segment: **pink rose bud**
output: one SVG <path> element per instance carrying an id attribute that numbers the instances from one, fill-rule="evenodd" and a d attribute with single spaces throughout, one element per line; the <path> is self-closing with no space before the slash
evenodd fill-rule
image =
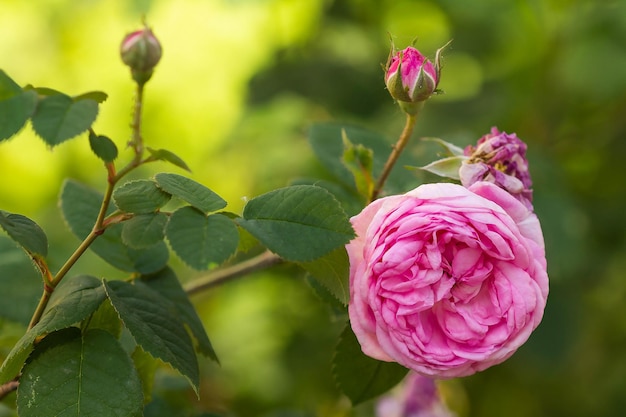
<path id="1" fill-rule="evenodd" d="M 133 32 L 127 35 L 121 43 L 120 50 L 122 61 L 131 68 L 132 73 L 135 80 L 140 83 L 145 83 L 151 76 L 154 68 L 160 60 L 162 55 L 162 49 L 160 43 L 149 28 L 145 27 L 144 29 Z"/>
<path id="2" fill-rule="evenodd" d="M 459 175 L 462 183 L 466 188 L 477 182 L 482 181 L 491 182 L 506 190 L 523 203 L 528 209 L 532 210 L 532 182 L 529 171 L 526 156 L 527 145 L 514 134 L 508 134 L 493 127 L 490 133 L 479 139 L 476 146 L 468 146 L 464 151 L 465 155 L 469 157 L 462 165 L 459 171 Z"/>
<path id="3" fill-rule="evenodd" d="M 436 90 L 439 80 L 439 75 L 435 66 L 416 49 L 411 46 L 391 54 L 388 60 L 385 79 L 387 87 L 392 97 L 398 101 L 414 103 L 424 101 L 430 97 Z"/>
<path id="4" fill-rule="evenodd" d="M 475 182 L 469 189 L 457 184 L 443 183 L 422 185 L 406 194 L 386 197 L 376 200 L 351 219 L 357 237 L 346 246 L 350 264 L 350 292 L 349 315 L 352 328 L 365 354 L 381 361 L 394 361 L 423 375 L 442 378 L 466 376 L 500 363 L 508 358 L 527 340 L 542 318 L 548 294 L 548 280 L 542 230 L 536 215 L 508 192 L 491 182 Z"/>

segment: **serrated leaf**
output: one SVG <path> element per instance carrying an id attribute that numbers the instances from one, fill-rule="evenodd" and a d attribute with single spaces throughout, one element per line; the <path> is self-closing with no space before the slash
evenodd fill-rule
<path id="1" fill-rule="evenodd" d="M 13 348 L 0 368 L 0 384 L 8 381 L 18 374 L 24 362 L 32 350 L 35 339 L 44 334 L 68 327 L 83 320 L 96 310 L 105 298 L 105 294 L 100 280 L 94 277 L 85 275 L 68 278 L 53 294 L 46 310 L 38 324 L 28 331 Z"/>
<path id="2" fill-rule="evenodd" d="M 149 354 L 166 362 L 188 379 L 194 390 L 198 393 L 199 373 L 197 358 L 190 338 L 181 320 L 167 306 L 171 304 L 163 301 L 163 297 L 144 286 L 138 286 L 122 281 L 105 282 L 106 292 L 111 302 L 124 324 L 136 341 Z"/>
<path id="3" fill-rule="evenodd" d="M 148 214 L 140 214 L 127 221 L 124 222 L 122 230 L 122 239 L 125 244 L 135 249 L 145 248 L 156 244 L 163 240 L 165 235 L 165 228 L 168 221 L 168 216 L 163 213 L 152 213 Z"/>
<path id="4" fill-rule="evenodd" d="M 25 216 L 17 214 L 8 213 L 0 210 L 0 227 L 16 242 L 29 253 L 34 255 L 38 255 L 43 257 L 47 255 L 48 247 L 48 242 L 46 234 L 37 223 Z"/>
<path id="5" fill-rule="evenodd" d="M 105 299 L 91 316 L 88 325 L 89 329 L 100 329 L 108 332 L 117 338 L 119 338 L 122 333 L 122 324 L 117 313 L 108 299 Z"/>
<path id="6" fill-rule="evenodd" d="M 168 150 L 162 149 L 155 149 L 148 147 L 146 148 L 151 155 L 152 159 L 160 160 L 168 162 L 185 170 L 191 172 L 190 168 L 188 166 L 182 159 L 172 152 Z"/>
<path id="7" fill-rule="evenodd" d="M 158 187 L 154 181 L 150 180 L 135 180 L 126 183 L 115 189 L 113 195 L 113 199 L 116 205 L 120 210 L 131 213 L 150 213 L 156 211 L 164 205 L 170 200 L 171 196 Z"/>
<path id="8" fill-rule="evenodd" d="M 168 173 L 160 173 L 155 176 L 155 179 L 161 189 L 170 194 L 181 199 L 196 208 L 206 213 L 223 209 L 228 204 L 221 197 L 205 186 L 193 180 L 180 175 Z"/>
<path id="9" fill-rule="evenodd" d="M 34 359 L 24 368 L 17 394 L 18 413 L 22 417 L 61 416 L 109 416 L 130 417 L 143 415 L 143 397 L 141 383 L 132 362 L 117 340 L 107 332 L 97 329 L 87 331 L 83 336 L 76 327 L 60 331 L 47 337 L 38 348 Z M 52 340 L 44 343 L 48 337 Z"/>
<path id="10" fill-rule="evenodd" d="M 90 132 L 89 136 L 89 140 L 90 146 L 95 155 L 100 159 L 107 163 L 113 162 L 117 158 L 118 154 L 118 150 L 116 145 L 111 139 L 106 136 L 101 135 L 97 135 L 91 132 Z"/>
<path id="11" fill-rule="evenodd" d="M 321 284 L 339 301 L 344 305 L 348 304 L 350 295 L 349 290 L 349 263 L 347 253 L 343 246 L 334 250 L 328 254 L 311 262 L 305 262 L 298 264 L 303 268 L 316 280 Z"/>
<path id="12" fill-rule="evenodd" d="M 96 119 L 98 112 L 98 103 L 91 99 L 86 99 L 75 101 L 70 97 L 62 94 L 55 94 L 41 99 L 34 114 L 31 119 L 33 129 L 48 145 L 55 146 L 88 130 Z"/>
<path id="13" fill-rule="evenodd" d="M 408 374 L 408 369 L 394 362 L 383 362 L 370 358 L 363 353 L 356 337 L 348 324 L 342 334 L 336 349 L 333 365 L 333 373 L 336 381 L 341 390 L 349 397 L 354 406 L 386 392 L 400 382 Z"/>
<path id="14" fill-rule="evenodd" d="M 84 93 L 74 97 L 73 98 L 74 101 L 78 101 L 86 99 L 90 99 L 100 104 L 107 100 L 108 96 L 107 94 L 101 91 L 92 91 L 90 92 Z"/>
<path id="15" fill-rule="evenodd" d="M 234 254 L 238 246 L 239 234 L 236 226 L 232 220 L 222 214 L 215 214 L 207 216 L 192 207 L 187 206 L 179 209 L 172 213 L 166 228 L 166 235 L 171 247 L 181 260 L 194 269 L 203 270 L 221 264 Z"/>
<path id="16" fill-rule="evenodd" d="M 29 323 L 32 314 L 36 307 L 42 292 L 42 283 L 41 274 L 35 269 L 32 261 L 25 251 L 18 247 L 14 241 L 5 236 L 0 236 L 0 292 L 3 300 L 12 300 L 8 302 L 0 302 L 0 317 L 20 322 L 25 326 Z"/>
<path id="17" fill-rule="evenodd" d="M 239 219 L 238 223 L 253 235 L 270 250 L 288 261 L 305 262 L 314 260 L 347 243 L 355 236 L 346 214 L 334 196 L 324 189 L 316 186 L 298 185 L 275 190 L 250 200 L 244 208 L 243 219 Z"/>
<path id="18" fill-rule="evenodd" d="M 463 161 L 468 158 L 464 156 L 454 156 L 441 159 L 433 162 L 425 166 L 419 168 L 419 169 L 427 171 L 437 175 L 443 177 L 459 180 L 459 170 L 461 166 Z"/>
<path id="19" fill-rule="evenodd" d="M 342 160 L 344 150 L 342 138 L 343 131 L 354 145 L 361 145 L 373 151 L 373 164 L 372 171 L 375 179 L 379 176 L 392 149 L 392 142 L 376 132 L 350 126 L 332 123 L 323 123 L 313 125 L 309 132 L 309 142 L 315 154 L 324 167 L 342 183 L 354 189 L 356 188 L 354 177 Z M 405 165 L 411 165 L 412 159 L 409 152 L 403 152 L 400 156 L 386 183 L 385 189 L 388 194 L 396 194 L 403 193 L 415 187 L 415 179 L 413 174 L 402 168 Z"/>
<path id="20" fill-rule="evenodd" d="M 181 318 L 188 327 L 196 341 L 197 345 L 197 350 L 204 355 L 218 362 L 219 361 L 206 332 L 204 326 L 189 298 L 175 274 L 169 267 L 167 267 L 155 274 L 142 276 L 142 282 L 156 292 L 173 303 Z"/>
<path id="21" fill-rule="evenodd" d="M 37 104 L 37 96 L 35 92 L 31 91 L 22 92 L 20 89 L 20 92 L 12 96 L 0 99 L 0 142 L 10 138 L 21 130 L 34 112 Z"/>
<path id="22" fill-rule="evenodd" d="M 107 228 L 104 234 L 100 236 L 91 244 L 90 249 L 103 259 L 118 269 L 131 272 L 150 273 L 158 271 L 165 266 L 169 258 L 169 252 L 165 243 L 161 242 L 149 247 L 141 249 L 134 249 L 123 244 L 121 236 L 123 226 L 118 224 Z M 63 215 L 71 230 L 78 238 L 83 239 L 90 233 L 98 214 L 103 196 L 96 191 L 72 180 L 68 180 L 64 184 L 61 191 L 60 204 Z M 113 208 L 109 206 L 108 215 L 112 212 Z"/>

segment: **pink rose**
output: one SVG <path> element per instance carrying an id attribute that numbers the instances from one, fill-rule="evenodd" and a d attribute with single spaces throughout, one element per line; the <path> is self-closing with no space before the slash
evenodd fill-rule
<path id="1" fill-rule="evenodd" d="M 379 360 L 396 362 L 421 374 L 445 378 L 469 375 L 500 363 L 512 355 L 528 338 L 541 321 L 548 293 L 548 281 L 542 231 L 537 217 L 522 203 L 493 183 L 477 182 L 467 189 L 459 185 L 444 183 L 423 185 L 404 195 L 385 197 L 373 202 L 351 220 L 358 237 L 346 246 L 350 261 L 350 294 L 349 314 L 352 328 L 365 354 Z"/>

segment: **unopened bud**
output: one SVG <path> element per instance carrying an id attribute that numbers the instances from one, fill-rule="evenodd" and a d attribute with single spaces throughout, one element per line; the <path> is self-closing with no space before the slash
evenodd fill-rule
<path id="1" fill-rule="evenodd" d="M 149 28 L 145 27 L 144 29 L 133 32 L 127 35 L 121 43 L 120 50 L 122 61 L 131 68 L 132 75 L 136 82 L 143 84 L 149 80 L 153 72 L 154 68 L 160 60 L 162 55 L 162 49 L 160 43 Z"/>

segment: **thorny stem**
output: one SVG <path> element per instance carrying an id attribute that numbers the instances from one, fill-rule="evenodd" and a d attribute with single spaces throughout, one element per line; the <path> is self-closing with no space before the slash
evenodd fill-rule
<path id="1" fill-rule="evenodd" d="M 243 262 L 221 269 L 211 272 L 185 285 L 184 289 L 189 296 L 217 286 L 234 279 L 255 271 L 269 267 L 283 262 L 282 258 L 270 251 L 266 251 L 255 257 Z"/>
<path id="2" fill-rule="evenodd" d="M 373 202 L 379 195 L 391 171 L 409 140 L 413 132 L 417 119 L 417 114 L 409 114 L 407 113 L 405 126 L 398 140 L 394 146 L 390 155 L 384 166 L 383 170 L 372 192 L 368 202 L 369 203 Z"/>

